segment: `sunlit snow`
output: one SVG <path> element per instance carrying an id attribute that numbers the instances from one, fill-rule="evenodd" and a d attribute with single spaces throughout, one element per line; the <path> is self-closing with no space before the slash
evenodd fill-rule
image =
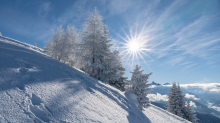
<path id="1" fill-rule="evenodd" d="M 43 50 L 30 45 L 0 36 L 0 115 L 0 123 L 14 122 L 18 123 L 22 122 L 29 123 L 39 123 L 48 122 L 57 123 L 98 122 L 109 123 L 115 122 L 146 123 L 154 123 L 165 122 L 174 123 L 189 122 L 164 110 L 152 105 L 143 112 L 134 104 L 135 101 L 131 93 L 126 94 L 114 88 L 106 83 L 101 82 L 78 70 L 70 67 L 44 54 Z"/>

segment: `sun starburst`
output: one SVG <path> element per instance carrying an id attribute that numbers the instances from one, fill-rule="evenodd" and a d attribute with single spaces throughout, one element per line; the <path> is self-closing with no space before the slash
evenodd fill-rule
<path id="1" fill-rule="evenodd" d="M 127 65 L 132 66 L 135 64 L 139 64 L 139 59 L 143 60 L 146 65 L 148 63 L 145 60 L 145 56 L 149 57 L 150 56 L 146 53 L 151 51 L 148 47 L 148 37 L 145 33 L 145 35 L 142 33 L 137 34 L 137 31 L 133 36 L 130 29 L 130 35 L 129 35 L 124 32 L 126 36 L 126 38 L 120 36 L 125 42 L 119 44 L 122 44 L 121 50 L 122 56 L 123 54 L 123 59 L 125 59 Z"/>

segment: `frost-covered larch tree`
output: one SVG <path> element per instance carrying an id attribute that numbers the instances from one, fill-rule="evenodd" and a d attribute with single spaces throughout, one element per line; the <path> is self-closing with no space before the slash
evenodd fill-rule
<path id="1" fill-rule="evenodd" d="M 53 35 L 52 39 L 50 39 L 50 40 L 46 42 L 45 47 L 44 49 L 47 54 L 53 57 L 58 60 L 62 59 L 62 57 L 60 51 L 62 46 L 61 43 L 63 42 L 64 32 L 62 28 L 62 26 L 61 26 L 57 28 L 57 32 L 54 32 Z"/>
<path id="2" fill-rule="evenodd" d="M 58 31 L 53 34 L 53 38 L 46 42 L 45 48 L 44 49 L 48 55 L 49 55 L 60 61 L 68 64 L 72 63 L 73 57 L 75 53 L 76 46 L 78 41 L 78 33 L 74 27 L 67 26 L 66 33 L 64 32 L 62 27 L 61 26 L 56 30 Z"/>
<path id="3" fill-rule="evenodd" d="M 185 109 L 185 120 L 186 118 L 189 122 L 190 121 L 194 123 L 197 123 L 198 118 L 197 120 L 196 115 L 196 114 L 193 113 L 193 110 L 191 106 L 190 107 L 190 103 L 188 99 L 187 100 L 187 101 Z"/>
<path id="4" fill-rule="evenodd" d="M 93 12 L 89 14 L 89 17 L 88 17 L 83 25 L 82 38 L 81 37 L 80 55 L 86 62 L 85 64 L 84 71 L 88 73 L 93 77 L 100 80 L 101 79 L 103 78 L 103 70 L 105 69 L 103 65 L 104 64 L 103 61 L 106 56 L 110 53 L 111 53 L 110 46 L 111 48 L 111 44 L 109 42 L 112 40 L 109 40 L 107 27 L 103 24 L 102 19 L 102 18 L 99 14 L 98 10 L 95 7 L 94 12 Z"/>
<path id="5" fill-rule="evenodd" d="M 138 106 L 140 110 L 145 110 L 143 109 L 147 107 L 147 105 L 148 107 L 150 103 L 148 98 L 146 97 L 149 92 L 150 89 L 148 87 L 151 85 L 146 83 L 149 81 L 147 81 L 149 77 L 152 73 L 148 74 L 143 74 L 143 71 L 145 70 L 140 70 L 141 68 L 141 66 L 136 65 L 134 70 L 134 71 L 130 73 L 132 73 L 131 82 L 132 85 L 131 90 L 132 91 L 138 96 L 138 100 L 139 104 Z"/>
<path id="6" fill-rule="evenodd" d="M 128 77 L 123 77 L 125 69 L 122 65 L 121 58 L 119 54 L 119 52 L 120 51 L 117 50 L 113 51 L 113 53 L 111 53 L 106 57 L 104 59 L 104 64 L 105 68 L 103 72 L 105 79 L 105 80 L 109 82 L 109 84 L 117 88 L 122 91 L 125 91 L 125 82 L 127 78 Z"/>
<path id="7" fill-rule="evenodd" d="M 76 27 L 67 26 L 66 32 L 64 36 L 64 42 L 66 42 L 66 48 L 65 52 L 66 54 L 65 58 L 66 58 L 65 60 L 68 65 L 73 66 L 74 66 L 78 59 L 77 60 L 76 53 L 77 55 L 79 44 L 78 46 L 79 42 L 79 35 L 76 29 L 74 28 Z"/>

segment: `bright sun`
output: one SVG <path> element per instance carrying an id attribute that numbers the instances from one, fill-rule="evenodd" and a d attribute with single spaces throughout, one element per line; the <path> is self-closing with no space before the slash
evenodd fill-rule
<path id="1" fill-rule="evenodd" d="M 123 59 L 125 58 L 127 59 L 125 64 L 130 65 L 128 66 L 133 66 L 135 64 L 139 64 L 139 60 L 141 59 L 146 64 L 148 63 L 145 61 L 146 57 L 150 58 L 150 55 L 149 57 L 148 52 L 152 52 L 151 48 L 150 50 L 150 45 L 148 43 L 149 39 L 149 35 L 148 34 L 143 32 L 144 29 L 143 29 L 139 32 L 138 33 L 136 28 L 136 32 L 135 32 L 130 29 L 130 34 L 125 33 L 126 38 L 119 35 L 124 41 L 125 42 L 121 42 L 122 46 L 121 49 L 123 56 L 122 54 Z M 132 33 L 133 32 L 135 33 Z M 120 42 L 119 43 L 120 45 Z"/>
<path id="2" fill-rule="evenodd" d="M 136 41 L 132 41 L 128 43 L 128 47 L 130 51 L 135 52 L 139 50 L 140 46 L 140 44 Z"/>

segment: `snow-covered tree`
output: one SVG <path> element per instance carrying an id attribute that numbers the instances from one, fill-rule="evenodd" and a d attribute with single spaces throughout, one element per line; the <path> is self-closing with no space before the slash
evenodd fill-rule
<path id="1" fill-rule="evenodd" d="M 63 52 L 60 50 L 62 50 L 64 39 L 63 41 L 64 36 L 64 32 L 62 27 L 61 25 L 58 29 L 57 27 L 57 32 L 54 32 L 53 34 L 53 38 L 46 42 L 45 48 L 44 49 L 48 55 L 49 55 L 60 61 L 62 58 L 62 54 L 64 54 L 60 52 Z"/>
<path id="2" fill-rule="evenodd" d="M 115 87 L 122 91 L 125 91 L 125 82 L 127 78 L 128 77 L 123 77 L 125 69 L 122 65 L 121 58 L 119 55 L 119 51 L 117 50 L 114 51 L 104 58 L 104 64 L 103 64 L 105 68 L 103 71 L 103 75 L 105 76 L 102 76 L 106 78 L 104 79 L 110 83 L 108 84 L 110 84 Z"/>
<path id="3" fill-rule="evenodd" d="M 67 25 L 66 34 L 65 32 L 64 42 L 66 42 L 66 47 L 65 54 L 66 52 L 66 57 L 65 61 L 71 66 L 75 66 L 74 65 L 77 60 L 76 54 L 78 51 L 78 42 L 79 44 L 78 40 L 79 36 L 77 31 L 74 27 L 68 26 Z"/>
<path id="4" fill-rule="evenodd" d="M 146 83 L 149 81 L 147 81 L 149 77 L 152 73 L 148 74 L 143 74 L 143 71 L 145 70 L 140 70 L 141 68 L 141 66 L 136 65 L 134 71 L 130 73 L 132 73 L 131 82 L 132 85 L 131 90 L 132 91 L 138 96 L 138 100 L 139 104 L 138 106 L 140 110 L 142 110 L 148 106 L 149 106 L 150 103 L 148 98 L 146 97 L 149 92 L 150 89 L 148 87 L 151 85 Z"/>
<path id="5" fill-rule="evenodd" d="M 189 100 L 187 103 L 187 106 L 185 106 L 185 102 L 183 93 L 181 89 L 180 88 L 179 82 L 177 86 L 175 82 L 174 82 L 170 90 L 170 94 L 169 92 L 168 97 L 167 111 L 168 111 L 185 119 L 196 123 L 197 118 L 195 116 L 197 115 L 193 114 L 192 109 L 189 104 Z"/>
<path id="6" fill-rule="evenodd" d="M 170 90 L 170 93 L 168 95 L 168 103 L 166 108 L 168 109 L 166 110 L 176 115 L 178 114 L 179 116 L 183 114 L 182 113 L 179 105 L 179 98 L 177 94 L 178 88 L 177 90 L 176 83 L 174 82 Z"/>
<path id="7" fill-rule="evenodd" d="M 35 41 L 34 46 L 37 46 L 37 43 Z"/>
<path id="8" fill-rule="evenodd" d="M 102 17 L 99 14 L 98 10 L 95 7 L 94 12 L 93 12 L 89 14 L 89 17 L 88 17 L 83 25 L 82 37 L 81 42 L 80 51 L 79 55 L 83 58 L 84 61 L 86 61 L 84 69 L 84 71 L 88 73 L 93 77 L 100 80 L 101 79 L 103 78 L 103 70 L 105 69 L 103 65 L 104 64 L 103 61 L 105 57 L 109 55 L 109 53 L 111 53 L 110 47 L 113 46 L 109 43 L 110 41 L 108 35 L 109 33 L 106 27 L 103 23 L 102 21 Z"/>
<path id="9" fill-rule="evenodd" d="M 178 102 L 177 100 L 178 105 L 177 114 L 177 115 L 183 118 L 185 117 L 184 114 L 185 116 L 184 110 L 185 106 L 185 102 L 183 93 L 181 89 L 180 88 L 179 82 L 177 86 L 177 90 L 176 93 L 178 94 L 176 94 Z"/>
<path id="10" fill-rule="evenodd" d="M 191 106 L 190 107 L 190 103 L 188 99 L 187 100 L 187 101 L 185 109 L 185 120 L 186 118 L 189 122 L 190 121 L 194 123 L 197 123 L 198 118 L 197 120 L 196 115 L 196 114 L 193 113 L 193 110 Z"/>
<path id="11" fill-rule="evenodd" d="M 2 36 L 1 32 L 0 31 L 0 36 Z"/>
<path id="12" fill-rule="evenodd" d="M 46 42 L 45 48 L 46 53 L 58 60 L 65 63 L 69 64 L 73 64 L 73 57 L 76 51 L 76 47 L 78 40 L 78 34 L 75 28 L 73 27 L 68 26 L 66 30 L 66 34 L 63 30 L 61 26 L 56 30 L 58 31 L 53 34 L 53 38 Z"/>

